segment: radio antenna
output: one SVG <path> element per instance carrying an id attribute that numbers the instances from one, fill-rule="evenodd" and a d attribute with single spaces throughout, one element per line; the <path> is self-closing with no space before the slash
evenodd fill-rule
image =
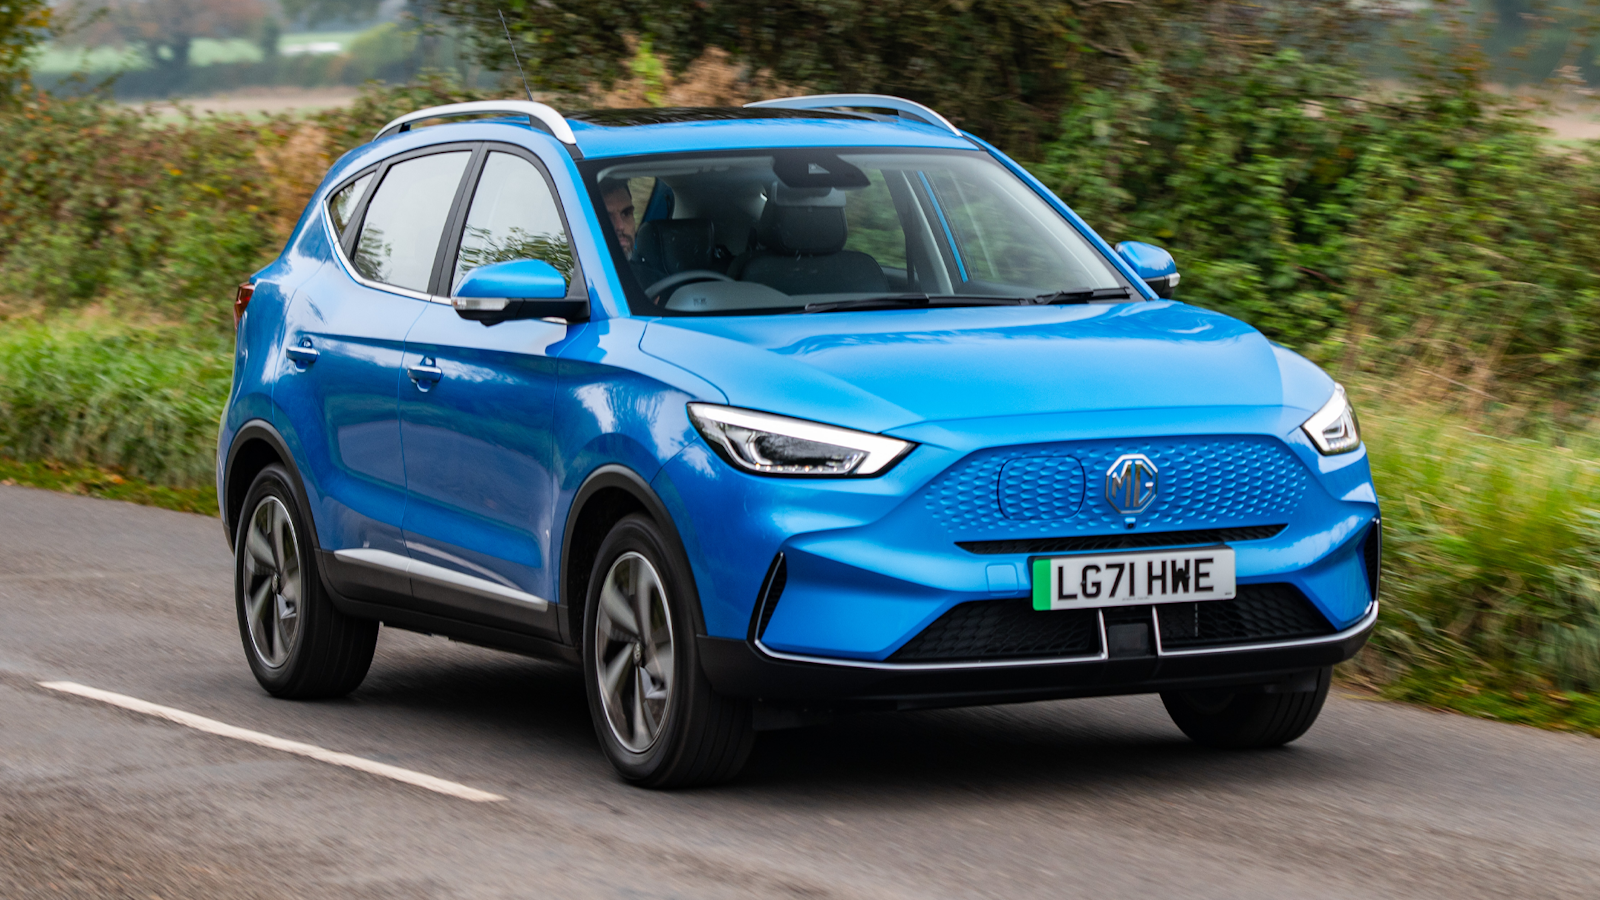
<path id="1" fill-rule="evenodd" d="M 497 7 L 497 13 L 508 41 L 509 46 L 527 97 L 531 101 L 535 100 L 526 80 L 525 73 L 519 59 L 511 33 L 502 10 Z"/>

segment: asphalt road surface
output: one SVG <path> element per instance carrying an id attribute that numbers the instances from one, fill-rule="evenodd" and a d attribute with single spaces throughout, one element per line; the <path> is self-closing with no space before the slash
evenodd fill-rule
<path id="1" fill-rule="evenodd" d="M 554 665 L 385 628 L 368 681 L 347 700 L 307 703 L 270 700 L 245 666 L 232 606 L 230 559 L 216 520 L 15 487 L 0 487 L 0 897 L 256 898 L 727 897 L 1452 898 L 1600 897 L 1600 741 L 1335 696 L 1308 737 L 1283 750 L 1234 754 L 1202 750 L 1180 736 L 1154 697 L 1067 701 L 984 709 L 856 716 L 812 729 L 764 734 L 742 778 L 718 789 L 652 794 L 619 783 L 598 751 L 576 674 Z M 274 736 L 397 766 L 504 796 L 501 802 L 471 802 L 40 687 L 57 679 L 112 691 Z"/>

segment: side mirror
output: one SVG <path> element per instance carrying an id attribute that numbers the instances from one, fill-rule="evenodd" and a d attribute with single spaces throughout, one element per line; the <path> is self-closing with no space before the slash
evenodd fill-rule
<path id="1" fill-rule="evenodd" d="M 1169 299 L 1173 297 L 1180 280 L 1175 261 L 1169 252 L 1159 247 L 1139 241 L 1125 241 L 1116 245 L 1116 251 L 1152 289 L 1158 297 Z"/>
<path id="2" fill-rule="evenodd" d="M 491 324 L 511 319 L 556 318 L 577 321 L 589 318 L 588 298 L 569 299 L 567 281 L 557 269 L 542 260 L 520 259 L 486 265 L 470 270 L 456 290 L 451 303 L 462 318 Z"/>

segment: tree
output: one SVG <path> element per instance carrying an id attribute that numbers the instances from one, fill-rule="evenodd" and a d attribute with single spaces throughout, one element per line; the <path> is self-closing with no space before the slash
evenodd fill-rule
<path id="1" fill-rule="evenodd" d="M 512 63 L 498 13 L 504 10 L 531 80 L 546 90 L 578 94 L 623 77 L 640 41 L 646 41 L 680 70 L 713 46 L 782 83 L 818 90 L 892 93 L 933 105 L 960 125 L 1020 151 L 1051 136 L 1068 101 L 1084 86 L 1114 83 L 1151 61 L 1164 62 L 1182 55 L 1174 46 L 1205 30 L 1232 29 L 1245 41 L 1268 37 L 1274 44 L 1297 29 L 1319 38 L 1326 33 L 1321 20 L 1349 16 L 1364 0 L 957 0 L 945 4 L 916 0 L 440 0 L 443 12 L 464 25 L 483 64 L 507 72 Z M 1327 52 L 1309 45 L 1311 55 Z"/>
<path id="2" fill-rule="evenodd" d="M 311 27 L 333 21 L 362 22 L 370 20 L 377 12 L 384 0 L 279 0 L 285 19 Z"/>
<path id="3" fill-rule="evenodd" d="M 0 103 L 14 97 L 27 79 L 29 58 L 33 48 L 47 36 L 51 20 L 51 11 L 48 0 L 0 0 Z"/>
<path id="4" fill-rule="evenodd" d="M 266 14 L 262 0 L 91 0 L 81 8 L 88 16 L 88 26 L 71 37 L 78 43 L 128 45 L 139 49 L 153 68 L 163 73 L 162 82 L 169 90 L 180 87 L 186 81 L 193 41 L 202 37 L 231 37 L 249 34 Z"/>

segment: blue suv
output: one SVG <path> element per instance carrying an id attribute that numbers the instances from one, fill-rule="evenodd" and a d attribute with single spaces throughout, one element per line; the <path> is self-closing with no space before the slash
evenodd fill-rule
<path id="1" fill-rule="evenodd" d="M 1018 164 L 924 106 L 879 95 L 824 95 L 713 109 L 604 110 L 563 114 L 531 100 L 466 103 L 409 113 L 333 165 L 279 258 L 238 290 L 235 377 L 220 434 L 216 484 L 236 567 L 236 605 L 245 652 L 257 680 L 276 697 L 325 697 L 353 691 L 367 673 L 380 623 L 580 665 L 600 745 L 625 780 L 657 787 L 713 782 L 738 772 L 757 732 L 806 724 L 844 710 L 918 708 L 1158 692 L 1178 727 L 1201 744 L 1242 748 L 1280 745 L 1305 733 L 1325 701 L 1332 666 L 1357 652 L 1377 618 L 1380 513 L 1356 419 L 1342 389 L 1314 365 L 1233 318 L 1171 300 L 1179 276 L 1169 254 L 1145 243 L 1108 244 Z"/>

